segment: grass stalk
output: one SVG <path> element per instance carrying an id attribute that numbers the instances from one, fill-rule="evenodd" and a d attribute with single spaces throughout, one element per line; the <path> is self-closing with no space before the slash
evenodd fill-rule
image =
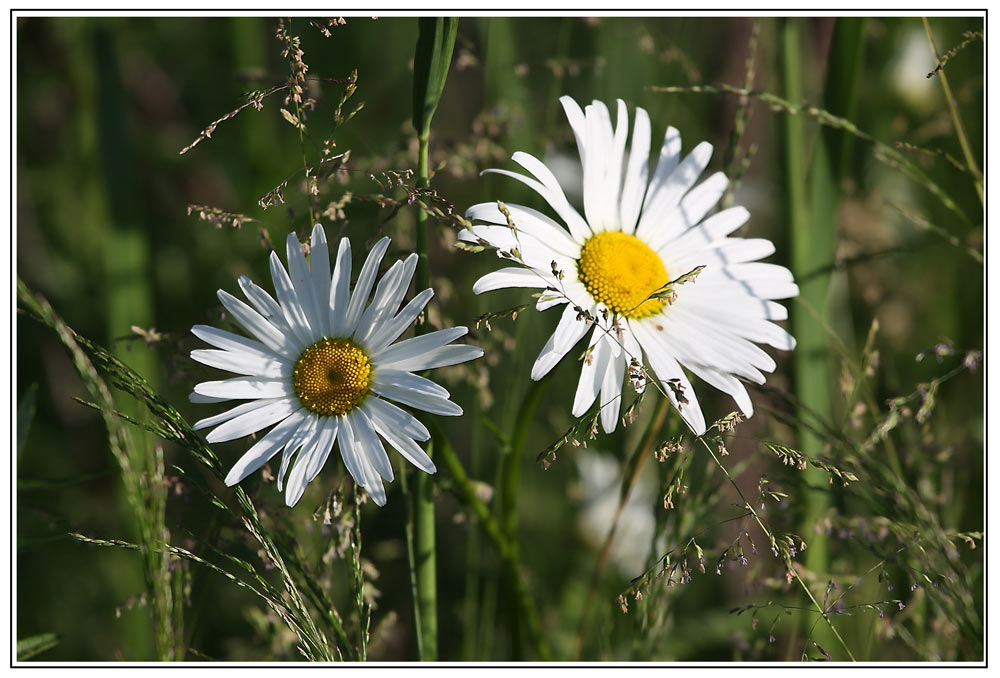
<path id="1" fill-rule="evenodd" d="M 981 203 L 984 203 L 984 190 L 982 176 L 971 149 L 958 109 L 958 104 L 952 93 L 945 71 L 942 69 L 937 72 L 948 105 L 948 109 L 968 168 L 973 177 L 976 190 Z M 941 63 L 941 57 L 937 49 L 927 18 L 922 16 L 923 25 L 933 54 L 937 63 Z"/>
<path id="2" fill-rule="evenodd" d="M 808 139 L 803 117 L 791 115 L 785 119 L 785 163 L 788 186 L 788 211 L 791 230 L 792 270 L 801 283 L 798 304 L 792 318 L 792 329 L 798 343 L 794 356 L 796 392 L 802 405 L 825 421 L 832 421 L 832 391 L 828 340 L 824 329 L 827 319 L 831 276 L 825 275 L 804 279 L 802 274 L 822 268 L 834 260 L 834 255 L 838 191 L 831 164 L 826 138 L 819 134 L 813 135 L 812 156 L 807 160 Z M 782 74 L 786 97 L 792 102 L 804 99 L 802 66 L 797 56 L 801 51 L 801 21 L 789 18 L 782 25 Z M 810 535 L 832 506 L 831 497 L 825 490 L 826 477 L 821 469 L 809 468 L 803 474 L 805 490 L 799 534 Z M 831 570 L 828 539 L 819 538 L 812 541 L 804 559 L 807 567 L 818 577 L 826 577 Z M 807 427 L 800 425 L 798 431 L 799 447 L 805 453 L 814 457 L 822 454 L 824 442 Z M 828 79 L 832 79 L 837 70 L 836 64 L 830 64 Z"/>

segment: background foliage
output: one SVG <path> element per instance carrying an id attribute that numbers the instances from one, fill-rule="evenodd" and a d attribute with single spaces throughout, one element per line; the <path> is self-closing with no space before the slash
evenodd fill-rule
<path id="1" fill-rule="evenodd" d="M 605 660 L 847 659 L 786 573 L 789 564 L 820 601 L 856 658 L 879 660 L 982 660 L 983 518 L 983 210 L 974 166 L 983 167 L 983 21 L 974 17 L 929 20 L 939 54 L 963 44 L 944 68 L 968 143 L 963 150 L 939 80 L 923 22 L 915 17 L 870 19 L 614 18 L 463 18 L 431 136 L 430 164 L 443 218 L 431 221 L 432 323 L 468 324 L 485 313 L 529 301 L 514 292 L 472 297 L 471 282 L 498 264 L 491 255 L 458 251 L 448 210 L 494 199 L 545 208 L 515 181 L 477 174 L 486 167 L 510 167 L 509 154 L 523 149 L 567 170 L 576 153 L 557 96 L 624 101 L 648 109 L 656 137 L 669 123 L 682 131 L 685 151 L 704 138 L 717 148 L 709 169 L 742 176 L 731 198 L 754 215 L 744 232 L 776 241 L 774 261 L 792 266 L 807 295 L 790 305 L 793 321 L 813 334 L 803 358 L 778 354 L 779 369 L 753 397 L 759 413 L 725 439 L 726 458 L 687 438 L 676 453 L 662 444 L 682 432 L 672 411 L 640 454 L 664 459 L 641 465 L 606 562 L 595 577 L 601 547 L 655 408 L 648 399 L 632 426 L 562 449 L 544 466 L 534 457 L 566 432 L 578 366 L 566 359 L 549 380 L 526 435 L 518 476 L 520 567 L 554 658 Z M 414 247 L 416 139 L 410 120 L 416 19 L 287 20 L 287 36 L 301 38 L 304 97 L 316 102 L 295 113 L 278 91 L 222 123 L 199 145 L 179 156 L 207 125 L 290 76 L 275 18 L 17 18 L 17 272 L 77 333 L 107 347 L 191 422 L 208 414 L 186 396 L 210 372 L 186 358 L 197 344 L 187 328 L 220 319 L 215 289 L 235 290 L 240 273 L 267 283 L 266 249 L 293 230 L 304 236 L 317 213 L 331 235 L 368 243 L 387 233 L 397 256 Z M 43 660 L 296 659 L 300 641 L 255 594 L 191 560 L 92 547 L 71 535 L 136 542 L 157 538 L 217 563 L 222 550 L 273 584 L 280 578 L 235 516 L 211 505 L 199 484 L 233 504 L 233 495 L 199 467 L 190 449 L 130 426 L 131 468 L 109 451 L 108 421 L 73 398 L 96 399 L 54 332 L 21 313 L 17 319 L 17 636 Z M 301 557 L 341 611 L 355 609 L 349 573 L 362 570 L 372 607 L 370 659 L 409 660 L 415 653 L 404 529 L 407 504 L 394 483 L 385 509 L 362 506 L 363 557 L 352 571 L 350 509 L 323 521 L 343 472 L 331 463 L 291 512 L 262 473 L 243 483 L 267 529 Z M 436 477 L 440 651 L 443 660 L 534 658 L 494 549 L 442 470 Z M 481 323 L 472 335 L 488 352 L 483 364 L 449 370 L 446 383 L 468 414 L 447 425 L 447 435 L 492 511 L 501 461 L 529 388 L 528 371 L 557 317 L 530 311 Z M 763 503 L 775 535 L 797 534 L 777 557 L 744 509 Z M 748 85 L 787 101 L 692 90 L 692 85 Z M 710 421 L 734 409 L 732 402 L 703 385 L 698 392 Z M 301 168 L 349 152 L 316 175 L 316 198 Z M 145 408 L 117 391 L 116 408 L 147 421 Z M 226 468 L 247 445 L 238 440 L 214 450 Z M 163 499 L 137 509 L 137 495 Z M 363 603 L 344 622 L 356 628 Z M 797 107 L 805 99 L 824 113 Z"/>

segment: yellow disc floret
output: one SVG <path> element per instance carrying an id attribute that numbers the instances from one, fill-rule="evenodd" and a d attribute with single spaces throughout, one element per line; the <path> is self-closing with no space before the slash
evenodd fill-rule
<path id="1" fill-rule="evenodd" d="M 357 407 L 369 392 L 373 369 L 369 357 L 354 343 L 345 339 L 323 339 L 305 350 L 296 363 L 293 372 L 293 382 L 296 394 L 307 409 L 319 415 L 343 415 Z"/>
<path id="2" fill-rule="evenodd" d="M 669 282 L 667 272 L 659 256 L 640 239 L 622 232 L 604 232 L 591 237 L 583 246 L 579 261 L 579 276 L 582 283 L 595 300 L 604 304 L 612 311 L 630 318 L 640 318 L 655 314 L 661 310 L 665 302 L 660 299 L 649 299 L 650 295 L 661 288 Z"/>

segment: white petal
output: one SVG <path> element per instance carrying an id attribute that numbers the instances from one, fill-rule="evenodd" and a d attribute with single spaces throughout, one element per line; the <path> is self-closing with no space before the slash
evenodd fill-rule
<path id="1" fill-rule="evenodd" d="M 245 350 L 263 355 L 268 355 L 272 356 L 276 355 L 262 343 L 227 331 L 204 325 L 194 325 L 191 330 L 194 335 L 211 345 L 224 350 L 235 351 Z"/>
<path id="2" fill-rule="evenodd" d="M 302 447 L 302 450 L 296 459 L 288 478 L 285 498 L 287 506 L 294 506 L 302 496 L 308 483 L 314 479 L 325 464 L 335 442 L 340 424 L 340 420 L 335 417 L 324 417 L 320 423 L 320 427 L 316 435 Z"/>
<path id="3" fill-rule="evenodd" d="M 660 230 L 670 227 L 662 221 L 679 203 L 684 195 L 692 187 L 712 156 L 712 145 L 707 142 L 702 142 L 674 169 L 662 184 L 658 184 L 655 177 L 647 193 L 645 203 L 635 235 L 646 242 L 652 241 Z"/>
<path id="4" fill-rule="evenodd" d="M 754 411 L 752 402 L 742 382 L 732 375 L 715 369 L 709 366 L 685 363 L 685 367 L 698 377 L 719 390 L 731 395 L 746 418 L 752 417 Z"/>
<path id="5" fill-rule="evenodd" d="M 424 411 L 445 416 L 460 416 L 463 412 L 461 407 L 446 398 L 418 393 L 407 389 L 389 384 L 372 385 L 372 391 L 384 397 Z"/>
<path id="6" fill-rule="evenodd" d="M 524 206 L 507 203 L 506 207 L 518 231 L 530 235 L 564 256 L 575 259 L 580 255 L 581 246 L 570 235 L 565 228 L 542 213 Z M 466 211 L 466 218 L 476 221 L 483 221 L 506 226 L 506 216 L 501 213 L 497 202 L 475 204 Z M 462 239 L 462 233 L 471 233 L 465 230 L 458 235 Z"/>
<path id="7" fill-rule="evenodd" d="M 194 392 L 189 393 L 189 400 L 191 403 L 204 404 L 211 404 L 230 401 L 230 398 L 222 398 L 202 395 Z"/>
<path id="8" fill-rule="evenodd" d="M 288 274 L 283 266 L 276 252 L 272 251 L 270 258 L 270 270 L 277 297 L 285 319 L 291 331 L 303 344 L 307 346 L 315 342 L 319 337 L 311 328 L 306 311 Z M 295 237 L 293 233 L 290 239 Z"/>
<path id="9" fill-rule="evenodd" d="M 514 231 L 506 223 L 497 225 L 475 225 L 472 229 L 472 237 L 463 237 L 466 241 L 478 242 L 483 241 L 497 249 L 497 256 L 507 261 L 514 261 L 546 273 L 551 273 L 551 262 L 556 261 L 559 268 L 575 270 L 575 258 L 570 258 L 553 248 L 545 241 L 526 232 Z M 469 231 L 463 231 L 460 235 L 469 233 Z"/>
<path id="10" fill-rule="evenodd" d="M 672 127 L 668 127 L 665 134 L 659 153 L 657 165 L 646 192 L 643 211 L 652 206 L 653 198 L 668 182 L 671 174 L 679 163 L 681 150 L 681 139 L 679 131 Z"/>
<path id="11" fill-rule="evenodd" d="M 367 457 L 362 455 L 360 461 L 366 482 L 365 489 L 371 497 L 377 506 L 384 506 L 387 500 L 382 479 L 374 469 L 371 463 Z"/>
<path id="12" fill-rule="evenodd" d="M 362 406 L 351 413 L 352 420 L 357 437 L 368 461 L 380 476 L 390 483 L 395 479 L 391 463 L 371 421 Z"/>
<path id="13" fill-rule="evenodd" d="M 717 172 L 687 193 L 677 206 L 666 215 L 661 217 L 661 227 L 650 233 L 649 246 L 656 251 L 664 244 L 697 225 L 712 207 L 716 205 L 721 198 L 728 184 L 728 178 L 721 172 Z"/>
<path id="14" fill-rule="evenodd" d="M 660 386 L 688 425 L 696 435 L 703 435 L 706 430 L 705 421 L 696 394 L 687 377 L 663 341 L 643 322 L 630 322 L 630 327 L 635 334 L 657 379 L 661 382 Z M 687 399 L 688 403 L 679 403 L 674 391 L 666 382 L 675 378 L 682 391 L 682 395 Z"/>
<path id="15" fill-rule="evenodd" d="M 300 449 L 310 446 L 316 437 L 320 435 L 325 417 L 310 414 L 305 416 L 300 425 L 292 434 L 284 449 L 280 467 L 277 477 L 277 488 L 279 492 L 283 491 L 285 478 L 293 457 Z"/>
<path id="16" fill-rule="evenodd" d="M 738 263 L 752 262 L 769 256 L 775 252 L 775 245 L 767 239 L 724 238 L 710 245 L 686 252 L 674 246 L 677 241 L 665 245 L 661 252 L 668 266 L 677 270 L 688 271 L 699 265 L 718 267 L 725 267 Z"/>
<path id="17" fill-rule="evenodd" d="M 231 351 L 198 349 L 191 352 L 190 356 L 193 360 L 209 366 L 239 374 L 250 375 L 272 378 L 289 377 L 292 369 L 290 363 L 276 358 L 273 353 L 252 353 L 244 348 L 238 351 Z"/>
<path id="18" fill-rule="evenodd" d="M 436 473 L 436 468 L 429 456 L 417 444 L 413 439 L 395 425 L 395 419 L 387 419 L 382 416 L 382 412 L 376 408 L 370 406 L 375 403 L 386 403 L 377 398 L 369 398 L 361 408 L 367 412 L 376 431 L 380 435 L 409 462 L 424 472 L 431 474 Z M 397 412 L 403 412 L 397 408 Z"/>
<path id="19" fill-rule="evenodd" d="M 787 308 L 775 302 L 752 296 L 742 287 L 738 285 L 718 285 L 706 288 L 700 281 L 694 285 L 685 286 L 679 294 L 678 299 L 674 304 L 684 304 L 685 309 L 689 303 L 695 307 L 715 308 L 743 316 L 763 318 L 770 320 L 787 320 Z"/>
<path id="20" fill-rule="evenodd" d="M 218 297 L 223 305 L 240 325 L 273 351 L 289 358 L 296 356 L 298 346 L 291 343 L 289 339 L 259 314 L 241 301 L 224 291 L 219 290 Z"/>
<path id="21" fill-rule="evenodd" d="M 354 417 L 349 415 L 343 419 L 343 430 L 341 434 L 341 452 L 348 470 L 357 483 L 365 488 L 377 505 L 384 506 L 386 499 L 381 480 L 368 461 L 365 452 L 357 438 Z"/>
<path id="22" fill-rule="evenodd" d="M 373 353 L 372 357 L 377 365 L 385 365 L 415 357 L 451 342 L 465 335 L 468 331 L 466 327 L 459 326 L 435 331 L 399 342 L 388 347 L 381 351 Z"/>
<path id="23" fill-rule="evenodd" d="M 310 342 L 316 341 L 326 334 L 323 321 L 326 315 L 325 306 L 328 297 L 325 295 L 322 300 L 316 299 L 312 276 L 305 259 L 301 244 L 295 232 L 289 234 L 286 243 L 286 249 L 288 264 L 288 275 L 293 284 L 298 301 L 306 317 L 307 325 L 310 329 Z"/>
<path id="24" fill-rule="evenodd" d="M 368 344 L 372 351 L 379 351 L 397 339 L 416 319 L 434 294 L 433 290 L 428 288 L 415 296 L 400 313 L 389 321 L 379 326 L 369 339 Z"/>
<path id="25" fill-rule="evenodd" d="M 382 366 L 409 371 L 417 371 L 458 364 L 476 359 L 483 355 L 483 349 L 477 346 L 465 345 L 448 345 L 435 348 L 411 357 L 402 359 L 389 363 L 382 363 Z"/>
<path id="26" fill-rule="evenodd" d="M 473 293 L 478 294 L 503 288 L 543 288 L 553 285 L 555 282 L 552 276 L 546 276 L 533 269 L 521 267 L 507 267 L 487 274 L 480 278 L 473 286 Z"/>
<path id="27" fill-rule="evenodd" d="M 192 426 L 193 430 L 200 430 L 205 428 L 209 428 L 251 411 L 259 409 L 276 401 L 276 399 L 261 399 L 243 403 L 237 406 L 217 415 L 199 420 Z"/>
<path id="28" fill-rule="evenodd" d="M 709 217 L 667 244 L 668 252 L 676 252 L 678 256 L 709 246 L 731 234 L 745 224 L 750 218 L 749 212 L 741 206 L 737 206 L 723 210 Z"/>
<path id="29" fill-rule="evenodd" d="M 380 422 L 389 427 L 394 431 L 418 441 L 425 441 L 431 438 L 431 434 L 424 424 L 411 414 L 403 410 L 392 403 L 377 397 L 370 397 L 365 400 L 363 405 L 375 423 Z"/>
<path id="30" fill-rule="evenodd" d="M 513 156 L 514 160 L 537 175 L 541 174 L 545 179 L 546 183 L 512 171 L 497 169 L 486 169 L 483 173 L 494 173 L 512 178 L 526 185 L 537 193 L 546 201 L 563 221 L 576 241 L 582 243 L 590 236 L 591 231 L 586 222 L 570 204 L 554 176 L 542 162 L 527 154 L 518 152 Z"/>
<path id="31" fill-rule="evenodd" d="M 628 166 L 621 197 L 620 218 L 622 231 L 628 234 L 633 234 L 638 220 L 647 186 L 651 131 L 648 113 L 643 108 L 636 108 L 635 118 Z"/>
<path id="32" fill-rule="evenodd" d="M 405 371 L 380 366 L 375 372 L 372 384 L 378 385 L 389 385 L 401 387 L 418 393 L 446 398 L 450 398 L 450 394 L 445 388 L 426 378 Z"/>
<path id="33" fill-rule="evenodd" d="M 297 398 L 286 398 L 277 400 L 260 409 L 243 414 L 224 423 L 217 427 L 206 436 L 206 440 L 210 443 L 224 442 L 245 436 L 263 429 L 283 419 L 301 407 Z"/>
<path id="34" fill-rule="evenodd" d="M 738 336 L 753 342 L 767 344 L 781 350 L 789 351 L 795 349 L 796 341 L 786 330 L 758 315 L 754 315 L 739 307 L 716 309 L 701 308 L 698 312 L 700 322 L 711 331 Z M 689 312 L 698 306 L 685 304 L 681 308 L 686 317 Z"/>
<path id="35" fill-rule="evenodd" d="M 602 329 L 595 327 L 589 353 L 584 359 L 572 409 L 572 416 L 577 417 L 582 416 L 592 405 L 600 390 L 612 356 L 610 347 L 607 343 Z"/>
<path id="36" fill-rule="evenodd" d="M 367 343 L 370 337 L 382 326 L 389 322 L 398 309 L 400 304 L 408 289 L 417 265 L 418 255 L 414 252 L 404 262 L 398 262 L 394 267 L 399 266 L 396 273 L 390 277 L 387 273 L 382 279 L 377 288 L 371 304 L 362 316 L 355 334 L 356 339 L 360 342 Z"/>
<path id="37" fill-rule="evenodd" d="M 579 313 L 571 306 L 567 306 L 564 310 L 555 330 L 543 348 L 532 367 L 531 378 L 537 381 L 550 371 L 585 334 L 591 323 L 582 318 L 577 319 Z"/>
<path id="38" fill-rule="evenodd" d="M 279 304 L 267 292 L 257 285 L 248 277 L 244 275 L 238 278 L 238 283 L 242 291 L 258 313 L 288 338 L 292 339 L 292 334 Z"/>
<path id="39" fill-rule="evenodd" d="M 757 370 L 773 371 L 776 366 L 773 359 L 757 346 L 733 334 L 721 332 L 699 315 L 682 308 L 672 308 L 670 313 L 661 315 L 649 320 L 648 325 L 668 347 L 671 353 L 684 363 L 693 362 L 714 366 L 757 383 L 764 383 L 764 376 Z"/>
<path id="40" fill-rule="evenodd" d="M 798 286 L 793 282 L 792 275 L 788 269 L 778 265 L 755 262 L 753 263 L 735 264 L 722 269 L 706 269 L 696 283 L 702 285 L 705 291 L 714 290 L 721 298 L 725 298 L 727 289 L 737 289 L 748 295 L 764 299 L 780 299 L 796 297 L 799 292 Z"/>
<path id="41" fill-rule="evenodd" d="M 299 426 L 301 426 L 307 416 L 303 408 L 286 418 L 252 446 L 236 463 L 229 472 L 224 481 L 227 486 L 232 486 L 240 482 L 265 464 L 287 444 Z"/>
<path id="42" fill-rule="evenodd" d="M 331 275 L 329 249 L 325 231 L 321 225 L 316 223 L 311 235 L 309 264 L 314 310 L 313 323 L 317 331 L 323 336 L 330 336 L 329 304 L 331 281 Z"/>
<path id="43" fill-rule="evenodd" d="M 225 380 L 203 382 L 194 386 L 194 392 L 203 395 L 220 398 L 235 399 L 276 398 L 295 395 L 293 386 L 286 379 L 268 379 L 257 377 L 238 377 Z"/>
<path id="44" fill-rule="evenodd" d="M 585 114 L 575 100 L 568 96 L 563 95 L 559 100 L 563 108 L 572 129 L 574 133 L 581 160 L 581 163 L 585 163 L 587 141 L 586 132 L 586 121 Z"/>
<path id="45" fill-rule="evenodd" d="M 619 185 L 609 186 L 609 167 L 616 162 L 613 153 L 613 135 L 609 113 L 604 103 L 596 100 L 585 108 L 588 152 L 583 165 L 583 177 L 584 205 L 587 222 L 594 233 L 600 233 L 617 225 L 607 221 L 609 216 L 618 217 L 614 212 L 617 206 Z M 621 156 L 617 159 L 620 173 Z"/>
<path id="46" fill-rule="evenodd" d="M 612 357 L 609 365 L 605 372 L 600 394 L 601 421 L 604 431 L 610 434 L 615 430 L 621 405 L 622 383 L 627 360 L 623 352 L 619 352 L 617 356 Z"/>
<path id="47" fill-rule="evenodd" d="M 378 269 L 389 243 L 389 237 L 383 237 L 376 244 L 369 253 L 360 273 L 349 303 L 344 326 L 341 328 L 343 336 L 351 336 L 357 326 L 370 295 Z"/>
<path id="48" fill-rule="evenodd" d="M 345 237 L 340 242 L 331 283 L 329 298 L 329 318 L 331 337 L 344 337 L 347 318 L 347 313 L 350 301 L 351 257 L 351 248 L 349 239 Z"/>

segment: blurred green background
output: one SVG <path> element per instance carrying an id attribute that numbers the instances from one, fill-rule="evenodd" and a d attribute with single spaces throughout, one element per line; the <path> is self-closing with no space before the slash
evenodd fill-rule
<path id="1" fill-rule="evenodd" d="M 261 227 L 275 244 L 310 227 L 298 132 L 280 115 L 281 93 L 219 125 L 209 140 L 179 156 L 205 126 L 245 102 L 243 93 L 281 83 L 289 74 L 270 18 L 20 18 L 16 19 L 17 273 L 31 288 L 44 294 L 74 330 L 111 348 L 193 421 L 216 411 L 186 402 L 190 387 L 213 372 L 189 361 L 192 324 L 218 321 L 217 288 L 234 292 L 241 273 L 270 288 Z M 832 248 L 816 276 L 830 280 L 827 316 L 845 351 L 858 355 L 874 318 L 879 322 L 876 400 L 905 395 L 959 363 L 965 350 L 983 349 L 983 267 L 966 250 L 982 250 L 983 210 L 968 172 L 957 170 L 942 153 L 965 163 L 938 78 L 925 77 L 935 64 L 920 17 L 853 20 L 857 61 L 846 77 L 852 102 L 831 99 L 830 80 L 848 69 L 834 40 L 841 18 L 759 19 L 753 88 L 821 104 L 892 147 L 898 141 L 943 152 L 901 151 L 954 202 L 955 209 L 875 156 L 862 140 L 847 143 L 827 214 Z M 716 145 L 708 172 L 727 169 L 738 96 L 656 93 L 647 86 L 743 84 L 754 19 L 741 18 L 464 18 L 431 140 L 432 186 L 461 213 L 473 203 L 498 200 L 546 208 L 513 180 L 477 174 L 486 167 L 512 168 L 510 153 L 523 149 L 562 169 L 577 157 L 558 99 L 563 94 L 645 107 L 652 119 L 654 147 L 668 123 L 681 130 L 685 152 L 704 139 Z M 17 397 L 37 403 L 17 456 L 17 637 L 56 632 L 60 642 L 36 658 L 54 661 L 155 659 L 140 559 L 130 552 L 84 546 L 67 534 L 134 539 L 134 529 L 99 415 L 73 400 L 84 389 L 56 336 L 27 317 L 17 317 Z M 416 167 L 416 146 L 410 121 L 415 19 L 350 17 L 328 37 L 298 16 L 288 26 L 301 39 L 317 109 L 310 114 L 306 154 L 315 162 L 346 79 L 356 68 L 363 111 L 335 131 L 336 152 L 351 151 L 348 170 L 321 185 L 320 205 L 379 191 L 369 174 Z M 594 500 L 576 457 L 598 450 L 622 461 L 635 444 L 641 425 L 592 441 L 588 450 L 567 447 L 547 472 L 533 458 L 567 428 L 578 366 L 568 359 L 556 369 L 528 441 L 520 486 L 522 562 L 557 657 L 575 659 L 577 627 L 603 531 L 582 527 L 584 499 Z M 791 624 L 779 626 L 777 642 L 729 609 L 770 596 L 742 573 L 700 575 L 660 600 L 666 620 L 623 615 L 614 598 L 653 560 L 607 567 L 598 588 L 584 659 L 798 659 Z M 494 483 L 498 447 L 481 416 L 508 431 L 528 385 L 527 372 L 559 315 L 553 311 L 495 320 L 472 333 L 490 356 L 485 364 L 443 378 L 468 416 L 445 424 L 472 477 Z M 505 609 L 497 559 L 448 491 L 442 472 L 438 515 L 441 658 L 510 659 L 517 651 L 499 617 Z M 925 493 L 949 530 L 983 529 L 983 381 L 978 370 L 942 384 L 931 420 L 937 447 L 920 448 L 920 437 L 899 442 L 907 482 L 931 484 Z M 298 655 L 260 601 L 212 572 L 191 569 L 183 635 L 189 659 L 296 659 Z M 775 262 L 791 265 L 787 116 L 753 99 L 738 159 L 751 143 L 756 150 L 733 197 L 753 214 L 745 234 L 776 241 Z M 396 482 L 384 510 L 364 509 L 365 554 L 379 574 L 372 659 L 412 659 L 412 615 L 403 531 L 406 507 Z M 476 316 L 528 300 L 514 291 L 474 298 L 470 284 L 498 261 L 453 249 L 454 231 L 443 225 L 432 232 L 433 321 L 472 325 Z M 294 511 L 287 511 L 273 484 L 253 477 L 247 490 L 269 518 L 295 534 L 310 561 L 319 564 L 330 539 L 310 514 L 337 482 L 330 464 Z M 173 542 L 200 553 L 207 543 L 238 543 L 238 525 L 216 525 L 206 500 L 179 481 L 170 490 L 166 524 Z M 980 38 L 953 57 L 945 69 L 977 164 L 983 167 L 983 46 Z M 321 218 L 331 237 L 350 235 L 358 253 L 382 233 L 393 236 L 392 255 L 413 247 L 414 211 L 405 208 L 387 222 L 388 210 L 354 200 L 338 219 Z M 897 632 L 862 650 L 874 624 L 872 612 L 844 624 L 860 659 L 931 659 Z M 743 433 L 777 439 L 795 436 L 771 411 L 786 407 L 774 392 L 752 392 L 759 411 Z M 984 30 L 981 17 L 930 19 L 939 52 L 963 42 L 962 32 Z M 840 543 L 833 534 L 834 567 L 860 575 L 873 561 L 872 551 Z M 795 474 L 747 447 L 730 446 L 735 460 L 750 462 L 748 488 L 762 475 Z M 831 418 L 846 427 L 837 350 L 825 355 Z M 222 229 L 187 213 L 188 204 L 208 205 L 260 220 Z M 962 549 L 971 606 L 982 611 L 981 551 Z M 983 641 L 962 636 L 941 642 L 943 659 L 977 659 Z M 732 410 L 730 400 L 701 384 L 698 393 L 710 421 Z M 776 354 L 779 366 L 768 386 L 794 392 L 793 359 Z M 728 514 L 725 495 L 717 513 L 699 517 L 689 529 L 714 535 Z M 263 210 L 257 200 L 287 179 L 286 204 Z M 916 354 L 946 339 L 958 355 L 914 361 Z M 805 161 L 814 160 L 818 126 L 804 115 Z M 165 446 L 167 466 L 195 467 L 185 450 Z M 216 446 L 224 464 L 237 460 L 247 441 Z M 662 487 L 649 477 L 648 511 L 662 512 Z M 787 93 L 789 63 L 801 70 L 799 98 Z M 924 621 L 907 621 L 933 634 L 936 611 L 923 609 Z M 159 342 L 144 343 L 131 326 L 165 333 Z M 895 594 L 858 590 L 860 603 Z M 619 480 L 600 475 L 615 498 Z M 789 22 L 798 36 L 797 49 L 789 49 Z M 904 212 L 936 226 L 923 228 Z"/>

